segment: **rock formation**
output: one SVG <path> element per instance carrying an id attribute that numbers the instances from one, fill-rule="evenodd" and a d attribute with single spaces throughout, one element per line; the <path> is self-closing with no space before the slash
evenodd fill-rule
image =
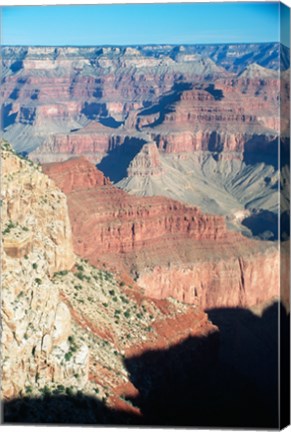
<path id="1" fill-rule="evenodd" d="M 86 382 L 88 373 L 88 347 L 80 342 L 71 361 L 64 365 L 64 358 L 68 349 L 68 338 L 71 333 L 71 317 L 67 306 L 62 302 L 58 290 L 51 279 L 55 272 L 69 270 L 73 267 L 75 260 L 72 248 L 71 229 L 66 207 L 66 198 L 48 177 L 43 175 L 37 166 L 26 160 L 22 160 L 11 151 L 8 144 L 4 143 L 2 147 L 2 224 L 3 228 L 2 263 L 2 311 L 3 323 L 2 346 L 2 395 L 7 398 L 31 392 L 33 387 L 43 388 L 48 382 L 53 381 L 67 385 L 74 383 L 74 374 L 79 373 L 80 384 Z"/>
<path id="2" fill-rule="evenodd" d="M 75 252 L 95 265 L 99 259 L 130 273 L 149 296 L 159 299 L 173 296 L 179 300 L 189 303 L 199 304 L 204 307 L 223 306 L 249 306 L 263 302 L 270 298 L 278 296 L 279 271 L 278 262 L 278 249 L 271 243 L 248 240 L 239 234 L 228 230 L 223 217 L 204 214 L 198 209 L 163 197 L 137 197 L 127 194 L 111 185 L 93 186 L 73 189 L 67 193 L 69 212 L 72 225 Z M 81 164 L 77 174 L 91 170 L 89 162 L 82 159 L 59 164 L 49 164 L 43 166 L 44 171 L 57 182 L 61 176 L 63 184 L 67 183 L 66 178 L 70 180 L 77 164 Z M 80 168 L 87 164 L 87 169 Z"/>
<path id="3" fill-rule="evenodd" d="M 276 239 L 275 230 L 266 228 L 265 211 L 271 212 L 275 219 L 279 213 L 275 185 L 278 175 L 278 144 L 279 134 L 282 144 L 282 154 L 288 152 L 288 113 L 290 84 L 288 79 L 289 51 L 279 44 L 233 44 L 229 45 L 196 45 L 125 47 L 44 47 L 3 47 L 3 82 L 1 88 L 4 134 L 18 152 L 28 153 L 31 159 L 41 163 L 62 161 L 77 156 L 84 156 L 98 165 L 99 169 L 114 183 L 127 192 L 143 196 L 161 195 L 200 207 L 204 212 L 227 216 L 230 225 L 248 236 L 258 236 L 262 239 Z M 238 220 L 236 215 L 246 211 L 247 216 L 256 219 L 258 214 L 262 215 L 262 232 L 255 234 L 249 227 L 249 219 Z M 282 73 L 279 74 L 279 57 Z M 282 116 L 277 115 L 280 108 Z"/>
<path id="4" fill-rule="evenodd" d="M 143 146 L 141 150 L 130 163 L 129 168 L 128 166 L 127 172 L 128 176 L 137 176 L 144 177 L 156 175 L 160 175 L 162 172 L 162 168 L 161 164 L 158 150 L 155 143 L 148 143 Z"/>
<path id="5" fill-rule="evenodd" d="M 235 132 L 239 134 L 238 141 L 245 140 L 247 136 L 258 134 L 269 134 L 279 129 L 275 118 L 279 101 L 269 96 L 278 93 L 278 65 L 274 59 L 282 55 L 284 69 L 288 69 L 288 53 L 277 44 L 240 44 L 215 46 L 145 46 L 132 49 L 115 47 L 105 49 L 93 47 L 41 48 L 3 47 L 3 82 L 1 88 L 1 95 L 4 101 L 3 122 L 6 137 L 12 141 L 16 149 L 31 152 L 40 146 L 34 158 L 48 162 L 67 158 L 72 152 L 78 154 L 84 151 L 97 159 L 104 156 L 110 147 L 111 136 L 135 135 L 141 129 L 154 127 L 156 144 L 160 140 L 162 146 L 165 139 L 161 124 L 165 124 L 173 135 L 177 126 L 182 127 L 181 133 L 194 133 L 192 140 L 193 149 L 212 146 L 211 134 L 221 125 L 220 143 L 226 138 L 235 146 Z M 81 129 L 93 120 L 104 126 L 105 130 L 95 130 L 93 138 Z M 241 124 L 247 126 L 248 132 L 239 129 Z M 177 151 L 180 145 L 176 144 L 172 150 Z M 207 126 L 206 131 L 201 130 L 202 125 Z M 197 88 L 190 93 L 194 83 Z M 172 145 L 166 144 L 169 152 Z M 55 154 L 51 154 L 52 146 Z M 225 125 L 230 125 L 224 130 Z"/>
<path id="6" fill-rule="evenodd" d="M 161 350 L 180 343 L 190 337 L 211 336 L 206 344 L 214 353 L 217 349 L 217 328 L 207 319 L 207 314 L 197 307 L 182 304 L 174 300 L 155 300 L 150 298 L 124 273 L 111 273 L 101 260 L 94 267 L 75 256 L 72 249 L 72 235 L 67 210 L 66 197 L 54 183 L 59 183 L 67 194 L 98 188 L 112 188 L 108 180 L 83 158 L 71 160 L 60 165 L 53 164 L 48 171 L 55 173 L 55 182 L 47 177 L 39 166 L 26 159 L 18 157 L 7 143 L 2 142 L 2 241 L 2 313 L 3 319 L 2 348 L 2 398 L 6 401 L 20 397 L 25 402 L 29 398 L 41 401 L 43 397 L 65 396 L 84 395 L 96 398 L 109 408 L 120 409 L 125 412 L 139 412 L 125 401 L 124 396 L 130 390 L 138 394 L 138 390 L 132 385 L 123 359 L 156 348 Z M 49 412 L 46 422 L 56 413 Z"/>

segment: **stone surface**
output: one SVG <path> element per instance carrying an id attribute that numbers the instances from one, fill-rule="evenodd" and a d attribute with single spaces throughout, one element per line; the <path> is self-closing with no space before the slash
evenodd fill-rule
<path id="1" fill-rule="evenodd" d="M 101 260 L 115 267 L 131 273 L 149 296 L 160 299 L 173 296 L 179 300 L 208 307 L 221 306 L 249 306 L 263 302 L 270 298 L 278 298 L 279 268 L 278 264 L 279 252 L 273 242 L 252 241 L 235 232 L 227 230 L 224 217 L 203 214 L 199 209 L 162 197 L 137 197 L 127 194 L 111 185 L 86 187 L 82 189 L 71 190 L 67 195 L 69 211 L 73 231 L 74 247 L 77 254 L 89 260 L 94 264 Z M 70 178 L 74 165 L 79 162 L 74 161 L 70 167 L 70 163 L 46 165 L 42 168 L 57 182 L 59 170 L 63 169 L 62 179 Z M 89 172 L 91 163 L 87 162 Z M 85 162 L 80 160 L 81 165 Z"/>
<path id="2" fill-rule="evenodd" d="M 124 361 L 126 357 L 153 349 L 166 349 L 192 337 L 213 336 L 217 338 L 218 330 L 208 319 L 207 314 L 196 306 L 186 305 L 174 300 L 157 300 L 147 297 L 143 289 L 137 286 L 129 276 L 121 272 L 111 273 L 102 262 L 96 263 L 97 268 L 73 255 L 71 234 L 66 198 L 55 183 L 59 183 L 68 194 L 101 188 L 113 189 L 109 181 L 84 158 L 71 160 L 60 164 L 52 164 L 47 171 L 56 175 L 55 182 L 47 177 L 37 165 L 16 155 L 7 143 L 2 142 L 2 215 L 3 219 L 2 288 L 2 316 L 3 320 L 2 345 L 2 396 L 4 401 L 28 397 L 40 400 L 51 395 L 75 395 L 78 391 L 87 396 L 101 399 L 104 406 L 131 412 L 129 405 L 122 399 L 127 389 L 132 388 L 137 395 L 138 391 L 132 384 Z M 5 240 L 10 237 L 19 249 L 25 235 L 29 235 L 29 246 L 24 253 L 12 253 Z M 207 344 L 214 353 L 217 348 L 211 339 Z M 120 190 L 122 196 L 127 195 Z"/>
<path id="3" fill-rule="evenodd" d="M 2 311 L 3 322 L 2 345 L 2 394 L 4 398 L 10 398 L 32 392 L 33 388 L 39 389 L 52 382 L 57 382 L 63 385 L 71 385 L 74 380 L 74 374 L 65 372 L 63 364 L 66 352 L 62 348 L 71 333 L 71 316 L 66 305 L 61 301 L 58 288 L 54 285 L 51 278 L 56 271 L 69 271 L 75 263 L 75 259 L 72 248 L 71 229 L 66 206 L 66 198 L 48 177 L 41 173 L 39 167 L 26 160 L 22 160 L 13 153 L 7 143 L 2 143 L 2 175 L 1 179 L 2 191 L 2 223 L 4 228 L 2 234 L 3 244 L 2 259 Z M 87 357 L 77 367 L 79 375 L 87 380 Z M 22 248 L 23 236 L 29 236 L 29 247 Z M 14 249 L 19 253 L 11 253 L 11 241 L 15 242 Z M 6 243 L 9 238 L 10 244 Z"/>

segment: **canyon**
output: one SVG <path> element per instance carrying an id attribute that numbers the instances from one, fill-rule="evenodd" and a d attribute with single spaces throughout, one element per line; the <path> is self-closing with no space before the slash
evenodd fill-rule
<path id="1" fill-rule="evenodd" d="M 84 156 L 94 163 L 116 185 L 130 194 L 144 196 L 161 195 L 199 207 L 203 212 L 226 216 L 228 225 L 246 235 L 272 240 L 276 239 L 276 232 L 269 229 L 268 214 L 275 219 L 278 212 L 277 200 L 278 170 L 278 139 L 283 150 L 288 152 L 288 113 L 290 86 L 288 77 L 289 52 L 283 45 L 273 44 L 181 45 L 177 46 L 91 47 L 3 47 L 3 68 L 1 94 L 3 101 L 3 135 L 17 151 L 40 163 L 59 162 L 75 156 Z M 154 160 L 155 168 L 140 173 L 139 165 L 143 164 L 145 158 Z M 261 232 L 255 234 L 250 226 L 261 226 Z M 278 115 L 280 104 L 282 108 L 281 121 Z M 277 60 L 281 55 L 280 68 Z M 149 156 L 144 155 L 151 148 Z"/>
<path id="2" fill-rule="evenodd" d="M 74 254 L 71 228 L 68 213 L 66 197 L 49 177 L 44 174 L 39 166 L 18 156 L 4 140 L 1 153 L 2 163 L 2 314 L 3 319 L 2 348 L 2 399 L 6 402 L 20 397 L 25 401 L 53 397 L 68 397 L 81 393 L 101 401 L 108 407 L 119 408 L 123 412 L 141 414 L 124 399 L 127 392 L 139 394 L 131 381 L 123 359 L 154 349 L 166 349 L 181 343 L 188 338 L 209 336 L 209 341 L 204 344 L 211 351 L 216 351 L 218 330 L 208 319 L 207 315 L 202 309 L 170 299 L 160 300 L 152 299 L 123 273 L 111 273 L 103 261 L 94 267 Z M 71 177 L 71 183 L 64 183 L 69 189 L 100 185 L 110 186 L 107 181 L 93 166 L 91 173 L 86 170 L 76 180 L 82 180 L 82 186 Z"/>
<path id="3" fill-rule="evenodd" d="M 101 259 L 93 266 L 85 259 L 78 257 L 73 250 L 74 229 L 70 225 L 69 209 L 70 194 L 108 188 L 112 194 L 121 194 L 123 203 L 126 194 L 116 188 L 86 159 L 75 159 L 59 164 L 50 164 L 43 168 L 57 179 L 51 180 L 38 165 L 19 157 L 5 141 L 2 145 L 2 215 L 3 219 L 2 248 L 2 315 L 3 319 L 2 344 L 2 400 L 5 423 L 110 424 L 145 425 L 157 424 L 166 425 L 208 425 L 210 416 L 214 424 L 260 426 L 277 425 L 276 402 L 276 359 L 278 308 L 276 304 L 258 306 L 251 311 L 244 308 L 212 308 L 206 312 L 197 304 L 190 305 L 171 298 L 155 299 L 121 269 L 113 269 Z M 203 215 L 197 208 L 188 208 L 189 214 L 202 222 L 201 230 L 193 231 L 193 237 L 215 238 L 225 246 L 227 240 L 242 239 L 240 234 L 227 232 L 222 217 Z M 174 213 L 184 206 L 162 198 L 170 203 L 154 208 L 156 217 L 163 208 Z M 183 239 L 184 227 L 170 224 L 172 232 Z M 67 197 L 60 191 L 56 182 L 66 191 Z M 21 245 L 29 237 L 24 251 Z M 282 308 L 281 318 L 287 319 Z M 128 197 L 134 211 L 133 199 Z M 249 417 L 244 416 L 248 406 Z"/>
<path id="4" fill-rule="evenodd" d="M 69 213 L 73 231 L 74 251 L 95 266 L 100 260 L 130 274 L 149 296 L 158 299 L 172 297 L 183 302 L 197 304 L 204 308 L 223 306 L 239 306 L 250 307 L 278 296 L 279 272 L 279 256 L 276 243 L 251 240 L 244 237 L 239 233 L 227 229 L 224 217 L 204 214 L 197 208 L 163 197 L 138 197 L 127 194 L 113 185 L 85 158 L 74 158 L 62 163 L 54 163 L 43 165 L 43 170 L 67 196 Z M 88 185 L 88 174 L 92 180 Z"/>
<path id="5" fill-rule="evenodd" d="M 5 419 L 46 422 L 46 403 L 53 422 L 67 423 L 207 426 L 211 415 L 215 426 L 277 427 L 276 407 L 278 336 L 278 315 L 288 322 L 289 307 L 290 121 L 289 49 L 278 43 L 256 44 L 169 45 L 114 47 L 2 47 L 3 66 L 0 94 L 3 101 L 2 162 L 2 298 L 3 336 L 2 394 Z M 245 409 L 250 409 L 249 423 L 245 423 Z M 195 415 L 188 401 L 195 401 Z"/>

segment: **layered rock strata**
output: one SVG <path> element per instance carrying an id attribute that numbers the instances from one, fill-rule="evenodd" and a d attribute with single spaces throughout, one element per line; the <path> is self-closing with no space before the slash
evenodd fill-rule
<path id="1" fill-rule="evenodd" d="M 2 397 L 5 401 L 17 398 L 18 407 L 30 398 L 41 401 L 44 396 L 49 400 L 55 396 L 92 396 L 106 407 L 140 415 L 139 410 L 126 403 L 125 395 L 131 392 L 138 393 L 131 381 L 123 359 L 128 356 L 137 355 L 156 348 L 162 350 L 181 343 L 191 337 L 212 337 L 206 343 L 210 351 L 216 352 L 218 331 L 201 309 L 171 300 L 155 300 L 150 298 L 127 276 L 122 273 L 112 274 L 100 260 L 97 268 L 75 256 L 72 249 L 71 229 L 67 211 L 66 197 L 48 177 L 42 173 L 40 167 L 27 160 L 18 157 L 7 143 L 2 143 L 2 211 L 3 225 L 2 240 L 2 315 L 3 319 L 2 346 Z M 67 193 L 97 188 L 111 188 L 110 182 L 83 158 L 79 161 L 74 159 L 64 164 L 70 167 L 70 176 L 60 172 L 56 180 Z M 47 420 L 55 418 L 48 401 Z M 33 414 L 25 412 L 23 420 Z"/>
<path id="2" fill-rule="evenodd" d="M 101 259 L 130 273 L 150 296 L 156 298 L 164 298 L 172 296 L 182 301 L 201 305 L 205 307 L 220 306 L 247 306 L 259 303 L 278 295 L 279 272 L 278 259 L 278 251 L 275 244 L 249 240 L 237 233 L 228 231 L 223 217 L 204 214 L 198 209 L 163 197 L 137 197 L 127 194 L 111 185 L 87 187 L 82 188 L 67 190 L 68 205 L 73 232 L 74 246 L 76 253 L 88 259 L 94 264 Z M 62 182 L 66 184 L 65 178 L 71 178 L 71 172 L 76 170 L 75 165 L 79 163 L 78 177 L 83 171 L 90 170 L 90 163 L 83 159 L 57 164 L 48 164 L 43 167 L 44 171 L 57 182 L 62 178 Z M 96 169 L 96 177 L 101 176 Z M 84 165 L 89 168 L 83 170 Z"/>

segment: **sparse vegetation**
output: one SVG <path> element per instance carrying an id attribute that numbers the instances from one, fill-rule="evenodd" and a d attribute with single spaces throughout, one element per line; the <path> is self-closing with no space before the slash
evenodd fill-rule
<path id="1" fill-rule="evenodd" d="M 61 270 L 61 271 L 54 273 L 55 278 L 57 276 L 64 276 L 68 274 L 68 271 L 66 270 Z"/>
<path id="2" fill-rule="evenodd" d="M 131 311 L 127 310 L 124 312 L 124 316 L 127 318 L 131 317 L 130 316 L 130 312 Z"/>
<path id="3" fill-rule="evenodd" d="M 16 225 L 12 220 L 9 220 L 5 228 L 2 233 L 4 235 L 9 234 L 11 230 L 17 227 L 17 223 Z"/>
<path id="4" fill-rule="evenodd" d="M 73 354 L 70 350 L 69 353 L 68 351 L 65 355 L 65 360 L 68 361 L 72 358 Z"/>
<path id="5" fill-rule="evenodd" d="M 25 387 L 25 390 L 27 394 L 33 393 L 32 392 L 32 386 L 29 385 Z"/>
<path id="6" fill-rule="evenodd" d="M 71 387 L 66 387 L 66 390 L 65 391 L 67 396 L 68 396 L 72 397 L 74 394 L 73 388 Z"/>

